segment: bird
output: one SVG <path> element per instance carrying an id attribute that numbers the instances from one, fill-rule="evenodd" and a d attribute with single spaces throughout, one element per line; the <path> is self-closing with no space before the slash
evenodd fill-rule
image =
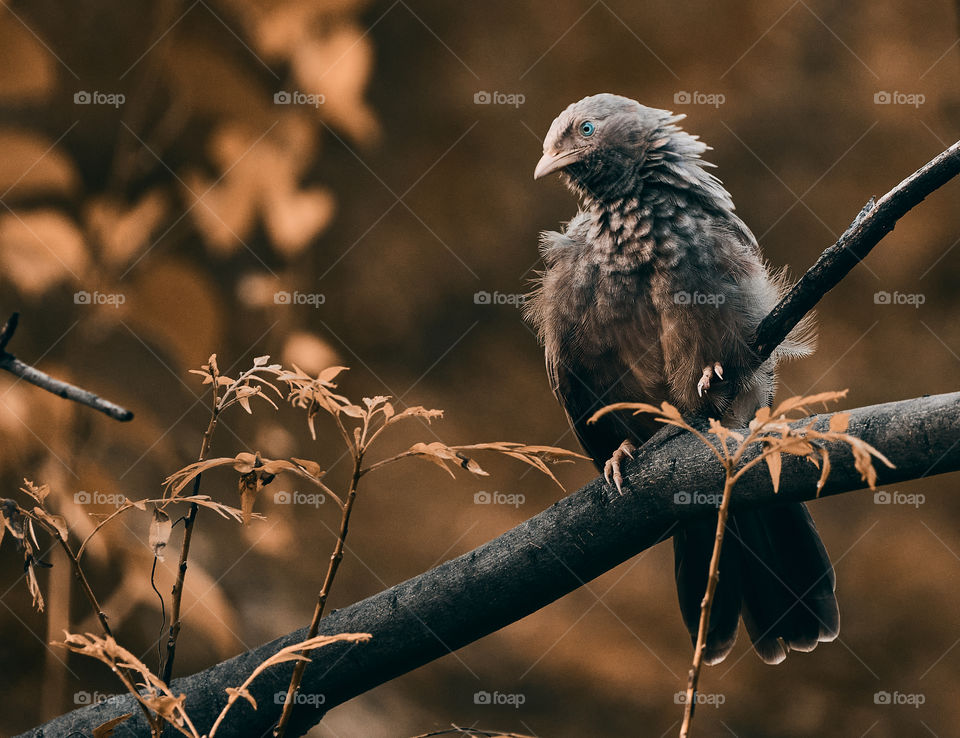
<path id="1" fill-rule="evenodd" d="M 758 369 L 750 343 L 758 325 L 786 290 L 786 272 L 773 270 L 761 254 L 756 238 L 736 213 L 732 198 L 701 155 L 710 147 L 678 125 L 686 116 L 647 106 L 623 96 L 603 92 L 570 104 L 551 124 L 533 178 L 556 173 L 579 199 L 579 210 L 561 231 L 541 232 L 540 252 L 544 265 L 524 308 L 544 347 L 549 381 L 580 443 L 610 485 L 623 495 L 622 466 L 661 426 L 648 415 L 624 411 L 605 414 L 594 425 L 587 422 L 596 411 L 615 402 L 671 403 L 685 416 L 718 418 L 727 427 L 745 426 L 759 408 L 773 404 L 778 361 L 811 354 L 815 338 L 810 320 L 803 321 Z M 766 664 L 781 663 L 790 650 L 806 652 L 839 636 L 839 616 L 834 569 L 809 512 L 801 502 L 759 510 L 735 510 L 729 515 L 704 655 L 706 664 L 722 662 L 735 645 L 741 616 L 755 651 Z M 717 524 L 716 515 L 674 528 L 675 577 L 682 619 L 695 645 Z"/>

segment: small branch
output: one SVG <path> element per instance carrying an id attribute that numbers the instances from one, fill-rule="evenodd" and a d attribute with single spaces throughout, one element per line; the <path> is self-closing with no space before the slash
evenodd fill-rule
<path id="1" fill-rule="evenodd" d="M 51 393 L 74 402 L 85 405 L 101 412 L 116 420 L 123 422 L 129 421 L 134 417 L 132 412 L 89 391 L 55 378 L 21 361 L 5 350 L 16 329 L 18 322 L 18 313 L 13 313 L 0 332 L 0 369 L 7 371 L 22 379 Z"/>
<path id="2" fill-rule="evenodd" d="M 84 594 L 101 625 L 104 635 L 109 636 L 113 635 L 106 617 L 80 565 L 79 558 L 72 550 L 67 540 L 56 526 L 52 524 L 46 519 L 17 505 L 20 512 L 28 517 L 39 525 L 56 540 L 70 561 L 71 566 Z M 2 335 L 0 335 L 0 342 L 2 342 Z M 11 500 L 11 504 L 17 504 Z"/>
<path id="3" fill-rule="evenodd" d="M 333 551 L 330 557 L 324 581 L 315 606 L 315 610 L 305 640 L 316 637 L 330 591 L 343 556 L 343 551 L 349 527 L 350 517 L 357 494 L 358 484 L 362 473 L 361 469 L 363 444 L 354 461 L 354 468 L 349 490 L 343 509 L 338 537 Z M 273 734 L 276 738 L 282 738 L 288 726 L 294 703 L 294 697 L 300 685 L 307 662 L 303 660 L 296 662 L 287 691 L 283 709 L 276 728 Z M 366 426 L 362 438 L 366 436 Z"/>
<path id="4" fill-rule="evenodd" d="M 113 635 L 106 616 L 101 607 L 83 571 L 78 558 L 74 553 L 65 539 L 60 535 L 58 531 L 54 531 L 59 544 L 69 558 L 75 575 L 86 597 L 98 619 L 105 635 L 113 637 Z"/>
<path id="5" fill-rule="evenodd" d="M 766 360 L 804 316 L 864 258 L 895 226 L 898 220 L 935 190 L 960 173 L 960 140 L 875 201 L 870 200 L 835 244 L 826 249 L 812 266 L 759 325 L 753 346 L 758 356 L 757 364 Z"/>
<path id="6" fill-rule="evenodd" d="M 166 654 L 160 676 L 164 683 L 170 684 L 175 657 L 177 642 L 182 625 L 180 615 L 189 555 L 195 523 L 199 510 L 199 505 L 193 502 L 184 520 L 184 531 L 176 580 L 171 595 L 172 600 Z M 209 450 L 213 434 L 218 422 L 220 409 L 217 382 L 213 381 L 213 396 L 210 421 L 203 437 L 198 461 L 204 461 Z M 194 477 L 193 496 L 199 495 L 201 473 Z"/>
<path id="7" fill-rule="evenodd" d="M 727 463 L 722 501 L 718 513 L 718 519 L 714 546 L 710 563 L 707 587 L 702 601 L 699 625 L 693 660 L 689 673 L 683 719 L 679 738 L 688 738 L 695 705 L 698 682 L 702 667 L 713 601 L 719 578 L 719 563 L 735 478 L 731 466 Z"/>

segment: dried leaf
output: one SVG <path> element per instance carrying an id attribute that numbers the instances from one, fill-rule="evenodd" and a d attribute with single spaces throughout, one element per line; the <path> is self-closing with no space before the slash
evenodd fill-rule
<path id="1" fill-rule="evenodd" d="M 65 519 L 61 516 L 51 514 L 39 507 L 34 507 L 33 514 L 38 518 L 55 529 L 62 540 L 66 541 L 68 538 L 68 531 Z"/>
<path id="2" fill-rule="evenodd" d="M 634 414 L 647 413 L 655 415 L 663 415 L 661 409 L 646 403 L 619 402 L 608 405 L 595 412 L 588 420 L 588 424 L 596 423 L 600 417 L 613 412 L 625 410 L 634 411 Z M 667 403 L 664 403 L 665 406 L 670 407 Z"/>
<path id="3" fill-rule="evenodd" d="M 773 488 L 775 493 L 779 492 L 779 487 L 782 463 L 781 454 L 778 450 L 777 452 L 772 452 L 765 456 L 765 460 L 771 477 Z"/>
<path id="4" fill-rule="evenodd" d="M 161 508 L 157 507 L 154 510 L 149 532 L 148 542 L 154 556 L 161 562 L 165 560 L 165 549 L 169 540 L 172 530 L 172 523 L 168 515 Z"/>
<path id="5" fill-rule="evenodd" d="M 195 477 L 212 468 L 228 465 L 235 466 L 243 453 L 234 458 L 228 457 L 221 457 L 193 463 L 169 476 L 164 482 L 164 487 L 168 490 L 171 497 L 176 497 Z M 247 454 L 252 459 L 253 455 Z"/>
<path id="6" fill-rule="evenodd" d="M 133 672 L 140 682 L 138 691 L 131 691 L 132 696 L 145 706 L 161 715 L 172 724 L 180 727 L 189 724 L 184 707 L 185 695 L 176 696 L 172 694 L 166 684 L 150 671 L 146 665 L 130 652 L 121 646 L 111 636 L 101 637 L 92 633 L 76 634 L 65 632 L 65 641 L 54 645 L 61 645 L 73 652 L 97 659 L 115 671 L 123 669 Z"/>
<path id="7" fill-rule="evenodd" d="M 247 526 L 253 514 L 253 509 L 256 499 L 257 493 L 262 489 L 263 483 L 261 475 L 257 470 L 241 475 L 239 480 L 238 487 L 241 498 L 242 524 Z"/>
<path id="8" fill-rule="evenodd" d="M 753 419 L 749 425 L 749 429 L 752 431 L 756 430 L 768 422 L 771 416 L 771 411 L 770 407 L 764 406 L 757 410 Z"/>
<path id="9" fill-rule="evenodd" d="M 240 686 L 235 688 L 229 687 L 225 690 L 228 695 L 228 701 L 214 723 L 210 732 L 211 738 L 215 735 L 222 721 L 236 700 L 241 697 L 248 701 L 256 708 L 256 703 L 248 689 L 250 684 L 264 671 L 271 666 L 292 661 L 309 660 L 309 658 L 301 654 L 302 651 L 312 651 L 337 642 L 364 643 L 369 641 L 372 636 L 368 633 L 346 633 L 330 636 L 317 636 L 283 648 L 259 664 Z"/>
<path id="10" fill-rule="evenodd" d="M 447 462 L 451 462 L 475 475 L 482 476 L 488 476 L 487 472 L 482 469 L 477 462 L 454 448 L 439 442 L 428 443 L 416 443 L 409 449 L 409 453 L 422 456 L 444 469 L 454 478 L 455 474 Z"/>
<path id="11" fill-rule="evenodd" d="M 112 738 L 115 727 L 124 722 L 132 716 L 132 713 L 127 713 L 111 719 L 94 728 L 93 733 L 93 738 Z"/>
<path id="12" fill-rule="evenodd" d="M 25 566 L 24 575 L 27 581 L 28 590 L 32 598 L 33 606 L 41 613 L 44 609 L 45 603 L 36 576 L 33 561 L 28 560 Z"/>
<path id="13" fill-rule="evenodd" d="M 393 408 L 390 404 L 391 414 L 386 417 L 387 422 L 391 424 L 407 418 L 418 417 L 425 419 L 428 423 L 435 419 L 439 419 L 443 417 L 444 410 L 434 409 L 428 409 L 422 406 L 409 407 L 394 415 L 392 415 Z"/>
<path id="14" fill-rule="evenodd" d="M 830 418 L 829 423 L 829 429 L 831 432 L 844 433 L 847 431 L 850 419 L 850 414 L 846 412 L 834 413 Z"/>
<path id="15" fill-rule="evenodd" d="M 800 436 L 792 435 L 782 439 L 771 441 L 771 445 L 779 451 L 793 455 L 802 456 L 808 456 L 814 452 L 813 446 Z"/>
<path id="16" fill-rule="evenodd" d="M 821 474 L 817 483 L 817 496 L 819 496 L 820 492 L 823 488 L 829 476 L 831 469 L 831 464 L 829 452 L 825 447 L 820 447 L 819 450 L 821 457 Z"/>
<path id="17" fill-rule="evenodd" d="M 50 489 L 48 485 L 37 486 L 37 485 L 24 477 L 24 485 L 19 489 L 32 497 L 42 506 L 50 491 Z"/>
<path id="18" fill-rule="evenodd" d="M 794 411 L 809 413 L 809 406 L 823 403 L 824 407 L 829 402 L 834 402 L 846 397 L 848 390 L 840 391 L 830 391 L 808 396 L 796 396 L 789 398 L 781 403 L 772 413 L 773 417 L 778 417 Z"/>
<path id="19" fill-rule="evenodd" d="M 314 461 L 292 457 L 291 461 L 295 464 L 303 469 L 305 473 L 311 477 L 318 479 L 322 477 L 324 473 L 322 469 L 318 463 Z"/>

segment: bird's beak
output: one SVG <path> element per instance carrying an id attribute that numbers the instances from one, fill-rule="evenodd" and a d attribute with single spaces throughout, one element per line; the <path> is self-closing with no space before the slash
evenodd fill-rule
<path id="1" fill-rule="evenodd" d="M 584 148 L 573 149 L 573 150 L 554 152 L 545 152 L 535 168 L 534 179 L 536 180 L 554 172 L 558 171 L 579 160 Z"/>

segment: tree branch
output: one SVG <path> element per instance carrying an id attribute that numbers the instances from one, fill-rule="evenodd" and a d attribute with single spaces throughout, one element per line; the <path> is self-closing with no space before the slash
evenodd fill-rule
<path id="1" fill-rule="evenodd" d="M 371 632 L 373 641 L 357 651 L 347 645 L 327 647 L 306 669 L 299 693 L 324 696 L 299 708 L 290 723 L 290 735 L 301 735 L 328 710 L 372 688 L 472 642 L 530 614 L 671 535 L 673 528 L 685 519 L 717 513 L 710 505 L 676 505 L 673 495 L 692 489 L 721 489 L 725 474 L 710 451 L 692 436 L 668 428 L 646 443 L 627 468 L 628 494 L 609 499 L 609 486 L 600 478 L 531 519 L 476 550 L 322 619 L 320 633 Z M 759 366 L 813 307 L 883 238 L 903 215 L 960 172 L 959 141 L 876 201 L 871 198 L 839 240 L 826 251 L 760 324 L 753 346 Z M 900 482 L 960 469 L 960 392 L 852 410 L 849 432 L 881 450 L 898 468 L 879 470 L 879 485 Z M 241 684 L 258 664 L 281 648 L 304 640 L 305 628 L 172 684 L 174 692 L 187 694 L 187 707 L 198 727 L 209 726 L 227 701 L 225 688 Z M 767 474 L 757 466 L 740 479 L 731 502 L 734 509 L 805 500 L 814 497 L 819 470 L 794 456 L 784 460 L 779 494 L 774 493 Z M 250 689 L 261 709 L 254 711 L 247 703 L 235 710 L 218 735 L 229 738 L 270 732 L 279 717 L 293 667 L 270 670 Z M 21 735 L 41 738 L 46 735 L 91 736 L 95 727 L 133 708 L 133 697 L 127 696 L 77 710 Z M 833 470 L 822 496 L 858 490 L 863 486 L 848 451 L 832 461 Z M 146 735 L 146 722 L 138 715 L 114 729 L 115 737 Z M 12 330 L 0 331 L 0 352 Z M 816 423 L 826 428 L 830 415 L 820 415 Z M 759 452 L 745 455 L 746 464 Z"/>
<path id="2" fill-rule="evenodd" d="M 24 380 L 60 397 L 88 406 L 103 413 L 116 420 L 126 422 L 133 418 L 132 412 L 89 391 L 55 378 L 21 361 L 5 350 L 8 342 L 12 338 L 18 324 L 19 314 L 14 312 L 0 331 L 0 369 L 7 371 Z"/>
<path id="3" fill-rule="evenodd" d="M 825 250 L 814 264 L 760 324 L 753 347 L 758 355 L 758 365 L 768 357 L 805 315 L 862 260 L 885 235 L 894 229 L 897 221 L 934 191 L 960 173 L 960 141 L 958 141 L 885 194 L 876 202 L 871 198 L 837 242 Z"/>
<path id="4" fill-rule="evenodd" d="M 304 674 L 300 694 L 323 695 L 298 707 L 291 722 L 290 735 L 301 735 L 328 710 L 364 692 L 483 637 L 543 607 L 671 535 L 678 521 L 716 514 L 716 508 L 706 504 L 676 505 L 673 495 L 693 489 L 721 489 L 725 474 L 712 453 L 690 434 L 667 428 L 642 447 L 625 469 L 630 491 L 620 497 L 600 478 L 499 537 L 466 554 L 349 607 L 331 613 L 320 622 L 320 633 L 371 632 L 372 640 L 361 648 L 335 644 L 314 655 Z M 960 469 L 960 392 L 878 405 L 851 411 L 849 432 L 883 451 L 897 467 L 877 469 L 882 486 Z M 208 728 L 227 699 L 225 687 L 239 685 L 261 660 L 304 637 L 305 628 L 172 684 L 174 693 L 186 693 L 186 706 L 199 730 Z M 733 492 L 732 509 L 755 508 L 814 498 L 819 471 L 803 459 L 784 458 L 779 493 L 775 494 L 762 463 L 743 475 Z M 223 738 L 266 734 L 282 711 L 274 696 L 286 692 L 293 666 L 270 669 L 250 688 L 260 710 L 238 704 L 218 733 Z M 58 735 L 91 736 L 93 728 L 112 717 L 135 710 L 132 698 L 125 696 L 98 705 L 82 708 L 23 734 L 23 738 Z M 831 447 L 832 472 L 821 496 L 850 492 L 864 486 L 848 450 Z M 117 727 L 115 737 L 147 735 L 144 719 L 139 714 Z M 827 429 L 830 413 L 816 417 L 817 428 Z M 757 450 L 742 459 L 748 464 Z"/>

